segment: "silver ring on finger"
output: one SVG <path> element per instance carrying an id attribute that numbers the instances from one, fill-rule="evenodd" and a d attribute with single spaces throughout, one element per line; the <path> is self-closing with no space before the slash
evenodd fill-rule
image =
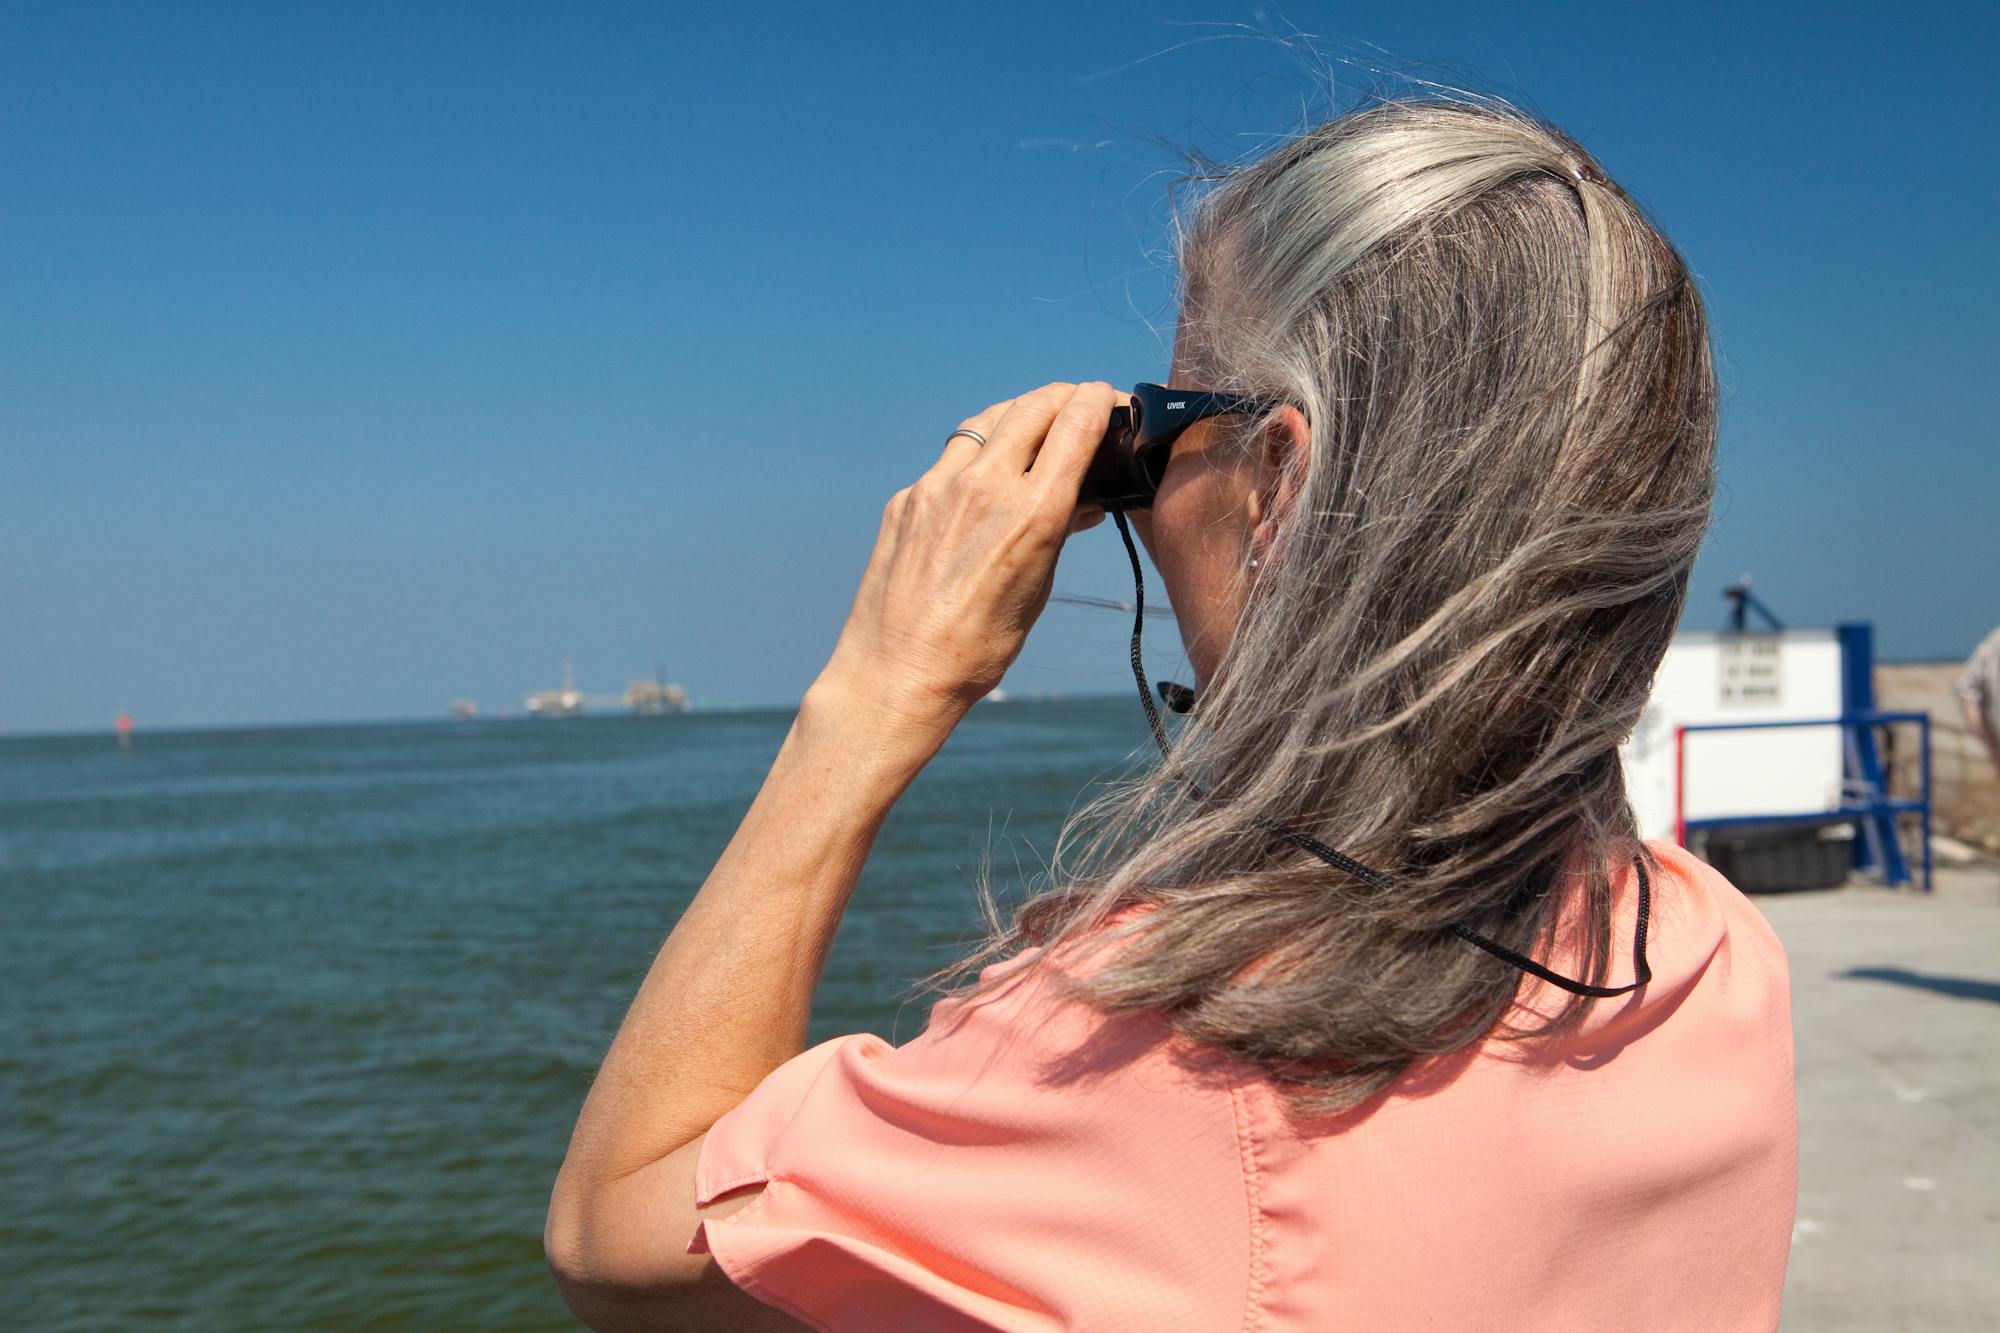
<path id="1" fill-rule="evenodd" d="M 960 428 L 947 437 L 947 443 L 960 436 L 969 437 L 977 445 L 984 446 L 987 442 L 987 438 L 978 431 L 968 428 Z"/>

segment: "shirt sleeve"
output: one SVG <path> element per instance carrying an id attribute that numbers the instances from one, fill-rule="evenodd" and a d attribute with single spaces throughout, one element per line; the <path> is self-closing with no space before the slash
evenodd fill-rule
<path id="1" fill-rule="evenodd" d="M 2000 682 L 2000 629 L 1996 629 L 1982 640 L 1964 664 L 1955 683 L 1955 694 L 1965 702 L 1979 708 L 1991 707 L 1996 682 Z"/>
<path id="2" fill-rule="evenodd" d="M 1213 1069 L 1187 1068 L 1170 1058 L 1167 1027 L 1158 1017 L 1105 1016 L 1054 995 L 1039 975 L 968 1006 L 952 996 L 938 1002 L 924 1032 L 899 1048 L 869 1033 L 822 1041 L 777 1069 L 709 1130 L 696 1170 L 698 1204 L 757 1180 L 766 1188 L 751 1205 L 697 1225 L 687 1252 L 706 1252 L 745 1292 L 822 1330 L 1145 1330 L 1149 1333 L 1232 1327 L 1242 1322 L 1249 1268 L 1249 1214 L 1232 1093 Z M 1019 967 L 1025 955 L 983 971 Z"/>

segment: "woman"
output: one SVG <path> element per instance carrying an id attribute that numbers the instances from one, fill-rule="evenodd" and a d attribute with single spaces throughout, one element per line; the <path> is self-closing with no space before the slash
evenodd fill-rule
<path id="1" fill-rule="evenodd" d="M 592 1087 L 553 1196 L 545 1240 L 566 1300 L 594 1327 L 1044 1330 L 1762 1328 L 1775 1326 L 1795 1200 L 1796 1141 L 1786 960 L 1760 915 L 1725 880 L 1674 845 L 1638 841 L 1617 758 L 1675 626 L 1713 495 L 1714 393 L 1700 301 L 1677 254 L 1573 141 L 1502 107 L 1394 102 L 1335 120 L 1215 184 L 1180 237 L 1182 304 L 1171 386 L 1245 395 L 1261 406 L 1201 420 L 1174 442 L 1152 511 L 1134 517 L 1176 608 L 1201 697 L 1168 761 L 1087 809 L 1088 851 L 963 965 L 992 961 L 904 1047 L 861 1033 L 802 1049 L 809 1004 L 841 912 L 882 817 L 972 704 L 998 683 L 1044 603 L 1062 540 L 1101 517 L 1078 488 L 1118 396 L 1106 383 L 1052 384 L 974 415 L 917 483 L 892 498 L 850 618 L 740 830 L 659 954 Z"/>
<path id="2" fill-rule="evenodd" d="M 1977 646 L 1962 668 L 1954 684 L 1954 692 L 1961 704 L 1968 729 L 1984 747 L 1996 770 L 2000 774 L 2000 714 L 2000 627 L 1996 627 Z"/>

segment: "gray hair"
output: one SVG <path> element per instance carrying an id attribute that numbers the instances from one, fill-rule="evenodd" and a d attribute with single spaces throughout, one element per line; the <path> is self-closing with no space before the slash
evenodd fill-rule
<path id="1" fill-rule="evenodd" d="M 1574 140 L 1502 103 L 1392 100 L 1330 120 L 1252 163 L 1214 175 L 1174 230 L 1181 285 L 1177 369 L 1192 385 L 1297 404 L 1311 425 L 1310 462 L 1216 670 L 1168 759 L 1124 776 L 1071 815 L 1058 838 L 1049 881 L 1002 922 L 982 878 L 986 941 L 931 981 L 1042 945 L 1037 967 L 1133 903 L 1154 908 L 1104 934 L 1119 947 L 1086 975 L 1058 974 L 1057 989 L 1109 1013 L 1157 1011 L 1186 1039 L 1267 1070 L 1300 1118 L 1355 1108 L 1416 1062 L 1496 1036 L 1517 1040 L 1570 1030 L 1589 1006 L 1580 996 L 1538 1022 L 1509 1021 L 1523 973 L 1451 933 L 1462 925 L 1525 955 L 1545 957 L 1566 902 L 1583 909 L 1582 980 L 1601 985 L 1610 969 L 1611 876 L 1641 851 L 1617 750 L 1636 724 L 1677 623 L 1714 496 L 1715 390 L 1702 303 L 1681 257 Z M 1267 830 L 1271 822 L 1313 836 L 1393 878 L 1391 893 L 1346 876 Z M 1236 417 L 1220 447 L 1255 449 L 1261 422 Z"/>

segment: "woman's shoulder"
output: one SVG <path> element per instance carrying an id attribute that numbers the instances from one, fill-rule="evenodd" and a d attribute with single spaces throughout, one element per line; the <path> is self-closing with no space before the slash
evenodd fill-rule
<path id="1" fill-rule="evenodd" d="M 1069 981 L 1089 976 L 1110 961 L 1125 938 L 1124 928 L 1156 910 L 1153 904 L 1128 904 L 1049 950 L 1036 945 L 980 969 L 978 986 L 939 999 L 924 1032 L 898 1051 L 907 1059 L 950 1051 L 955 1059 L 983 1058 L 1034 1087 L 1051 1088 L 1125 1082 L 1127 1097 L 1163 1092 L 1171 1088 L 1198 1089 L 1226 1099 L 1231 1079 L 1241 1078 L 1241 1071 L 1188 1044 L 1161 1011 L 1145 1009 L 1107 1011 L 1069 990 Z"/>
<path id="2" fill-rule="evenodd" d="M 1657 896 L 1664 906 L 1666 931 L 1660 944 L 1670 966 L 1686 967 L 1724 953 L 1737 976 L 1754 969 L 1771 987 L 1789 994 L 1788 959 L 1781 939 L 1754 901 L 1714 866 L 1670 839 L 1649 840 L 1644 846 L 1670 877 L 1665 893 Z"/>
<path id="3" fill-rule="evenodd" d="M 1663 1006 L 1678 1008 L 1696 984 L 1710 977 L 1709 992 L 1728 982 L 1762 988 L 1768 994 L 1789 993 L 1786 960 L 1781 942 L 1755 905 L 1719 871 L 1676 843 L 1664 839 L 1644 841 L 1638 858 L 1614 869 L 1611 876 L 1611 966 L 1602 984 L 1619 989 L 1640 981 L 1641 951 L 1648 980 L 1628 996 L 1595 1000 L 1584 1019 L 1570 1028 L 1571 1041 L 1601 1035 L 1606 1027 L 1647 1019 Z M 1544 962 L 1559 974 L 1575 977 L 1584 969 L 1587 915 L 1580 898 L 1565 905 Z M 1569 1006 L 1572 997 L 1551 983 L 1528 976 L 1516 995 L 1512 1025 L 1533 1027 Z"/>
<path id="4" fill-rule="evenodd" d="M 712 1129 L 704 1163 L 711 1193 L 750 1178 L 770 1181 L 756 1205 L 707 1225 L 703 1239 L 732 1278 L 786 1308 L 825 1316 L 827 1328 L 1228 1327 L 1240 1320 L 1251 1241 L 1232 1091 L 1186 1076 L 1170 1057 L 1163 1023 L 1146 1014 L 1106 1015 L 1060 993 L 1052 971 L 1018 955 L 983 970 L 991 991 L 970 1003 L 950 995 L 938 1002 L 924 1031 L 899 1046 L 867 1034 L 834 1038 L 797 1056 Z"/>

